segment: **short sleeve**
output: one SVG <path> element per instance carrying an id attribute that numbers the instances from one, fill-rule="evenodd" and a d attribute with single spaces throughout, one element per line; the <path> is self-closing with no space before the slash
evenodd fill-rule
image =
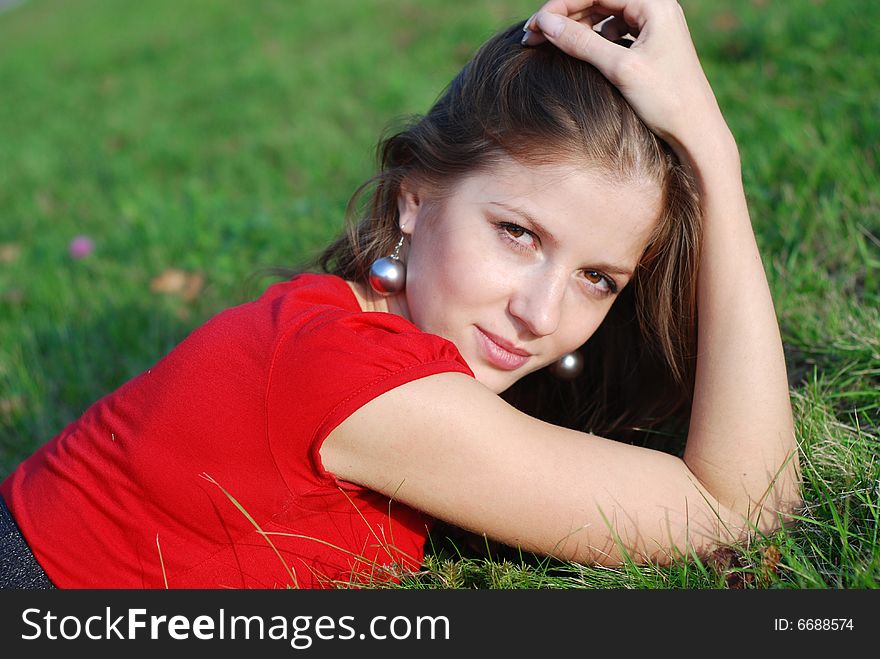
<path id="1" fill-rule="evenodd" d="M 279 339 L 270 368 L 267 401 L 269 444 L 280 472 L 292 491 L 303 494 L 305 489 L 329 485 L 360 489 L 352 484 L 338 480 L 323 468 L 319 453 L 323 441 L 341 422 L 369 401 L 402 384 L 442 372 L 457 372 L 474 375 L 454 345 L 444 338 L 423 332 L 402 317 L 386 313 L 356 312 L 335 308 L 327 308 L 304 324 L 286 333 Z"/>

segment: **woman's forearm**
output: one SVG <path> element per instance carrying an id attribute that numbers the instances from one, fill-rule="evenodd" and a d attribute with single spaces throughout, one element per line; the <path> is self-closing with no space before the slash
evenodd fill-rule
<path id="1" fill-rule="evenodd" d="M 684 460 L 692 472 L 711 493 L 732 510 L 768 529 L 778 525 L 776 511 L 789 509 L 798 502 L 798 464 L 783 350 L 775 312 L 755 239 L 742 186 L 740 163 L 735 143 L 726 129 L 714 132 L 715 137 L 680 153 L 696 177 L 703 207 L 703 242 L 698 284 L 698 337 L 696 379 L 692 416 Z"/>

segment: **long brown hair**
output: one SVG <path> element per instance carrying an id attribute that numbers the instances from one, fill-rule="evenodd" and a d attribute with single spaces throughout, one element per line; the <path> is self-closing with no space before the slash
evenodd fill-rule
<path id="1" fill-rule="evenodd" d="M 414 178 L 442 196 L 465 175 L 488 170 L 503 157 L 512 157 L 525 164 L 576 163 L 593 166 L 621 182 L 651 179 L 663 190 L 660 217 L 629 286 L 622 291 L 602 325 L 581 349 L 587 367 L 578 379 L 563 383 L 542 370 L 524 377 L 502 395 L 522 410 L 550 422 L 634 442 L 641 431 L 689 409 L 693 386 L 696 326 L 696 280 L 700 248 L 700 207 L 693 182 L 669 148 L 646 127 L 616 89 L 593 66 L 566 55 L 549 43 L 527 48 L 521 45 L 521 21 L 490 38 L 452 81 L 425 116 L 411 118 L 404 127 L 382 138 L 377 149 L 377 174 L 359 188 L 349 201 L 347 230 L 323 252 L 317 263 L 324 271 L 365 283 L 371 262 L 390 253 L 399 237 L 397 202 L 402 180 Z"/>

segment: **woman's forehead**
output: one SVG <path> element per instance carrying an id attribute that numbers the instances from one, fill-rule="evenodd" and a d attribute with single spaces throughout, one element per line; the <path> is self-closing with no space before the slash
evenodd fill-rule
<path id="1" fill-rule="evenodd" d="M 460 205 L 469 205 L 495 215 L 503 215 L 505 221 L 514 222 L 538 233 L 548 242 L 567 246 L 579 255 L 600 251 L 631 269 L 640 255 L 658 221 L 662 196 L 659 184 L 646 178 L 624 181 L 605 170 L 570 163 L 529 165 L 510 160 L 495 167 L 477 172 L 462 179 L 447 200 L 447 204 L 466 212 Z"/>
<path id="2" fill-rule="evenodd" d="M 595 206 L 610 207 L 617 206 L 628 215 L 629 208 L 650 219 L 655 219 L 659 214 L 662 192 L 659 183 L 645 176 L 624 178 L 614 172 L 586 164 L 559 163 L 531 165 L 509 159 L 489 168 L 461 178 L 451 196 L 479 202 L 517 206 L 532 207 L 536 215 L 552 215 L 564 210 L 566 215 L 577 215 L 579 211 L 587 213 Z"/>
<path id="3" fill-rule="evenodd" d="M 565 159 L 555 162 L 530 162 L 502 155 L 491 163 L 457 179 L 453 187 L 453 191 L 465 186 L 475 189 L 483 188 L 487 191 L 507 192 L 511 194 L 533 193 L 548 189 L 558 195 L 566 190 L 567 184 L 574 178 L 576 187 L 587 181 L 597 188 L 620 188 L 655 194 L 659 197 L 661 193 L 660 182 L 647 172 L 635 172 L 624 174 L 616 168 L 586 161 L 580 162 Z"/>

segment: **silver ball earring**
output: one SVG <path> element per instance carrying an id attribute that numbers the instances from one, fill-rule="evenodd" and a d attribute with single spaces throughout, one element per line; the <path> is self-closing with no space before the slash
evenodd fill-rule
<path id="1" fill-rule="evenodd" d="M 405 285 L 406 272 L 404 264 L 399 260 L 399 253 L 404 241 L 404 236 L 401 236 L 390 256 L 377 259 L 371 264 L 369 275 L 369 282 L 374 291 L 381 295 L 386 296 L 398 293 L 404 289 Z"/>
<path id="2" fill-rule="evenodd" d="M 584 366 L 583 357 L 579 351 L 574 351 L 564 355 L 549 367 L 550 372 L 556 377 L 563 380 L 572 380 L 582 373 Z"/>

